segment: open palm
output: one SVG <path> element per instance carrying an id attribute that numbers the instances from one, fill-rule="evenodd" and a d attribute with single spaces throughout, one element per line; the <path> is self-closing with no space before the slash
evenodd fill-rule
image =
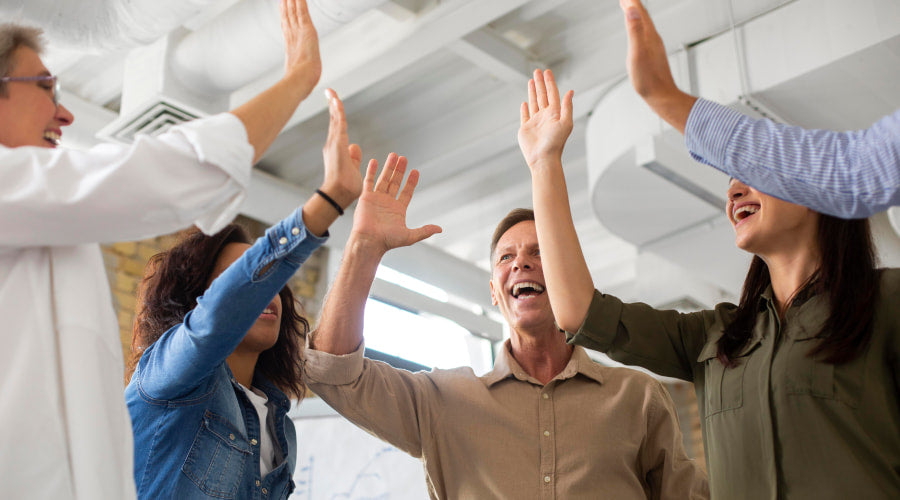
<path id="1" fill-rule="evenodd" d="M 403 182 L 407 161 L 405 157 L 390 153 L 383 169 L 376 183 L 377 161 L 373 159 L 368 163 L 362 195 L 354 215 L 353 231 L 358 239 L 363 240 L 373 245 L 382 252 L 398 247 L 411 245 L 442 231 L 438 225 L 427 225 L 413 230 L 406 226 L 406 213 L 418 180 L 419 172 L 412 169 L 405 184 Z"/>
<path id="2" fill-rule="evenodd" d="M 532 167 L 542 159 L 553 158 L 558 160 L 561 156 L 565 143 L 573 128 L 572 111 L 572 91 L 567 92 L 561 103 L 558 90 L 552 72 L 535 70 L 534 77 L 529 83 L 528 89 L 529 95 L 528 103 L 523 103 L 521 109 L 521 124 L 518 133 L 518 142 L 528 165 Z"/>

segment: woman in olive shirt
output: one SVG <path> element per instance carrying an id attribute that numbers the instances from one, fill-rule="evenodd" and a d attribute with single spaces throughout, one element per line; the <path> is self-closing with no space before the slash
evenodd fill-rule
<path id="1" fill-rule="evenodd" d="M 876 270 L 867 220 L 842 220 L 773 198 L 733 179 L 728 190 L 727 216 L 734 226 L 738 247 L 755 254 L 739 305 L 721 303 L 713 310 L 687 314 L 656 310 L 644 304 L 629 304 L 595 291 L 572 224 L 560 154 L 571 129 L 571 93 L 561 102 L 551 73 L 537 72 L 529 87 L 529 103 L 523 105 L 519 143 L 531 171 L 536 222 L 548 294 L 559 326 L 571 334 L 573 342 L 608 353 L 614 359 L 693 382 L 698 398 L 713 498 L 900 498 L 900 309 L 900 269 Z"/>

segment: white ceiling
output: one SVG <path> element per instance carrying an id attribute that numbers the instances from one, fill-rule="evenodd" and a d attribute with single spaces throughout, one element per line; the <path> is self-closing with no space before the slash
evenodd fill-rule
<path id="1" fill-rule="evenodd" d="M 742 275 L 742 255 L 729 248 L 729 229 L 717 229 L 715 250 L 687 252 L 668 238 L 696 230 L 673 221 L 657 231 L 663 240 L 642 236 L 628 241 L 603 226 L 640 228 L 652 222 L 653 207 L 685 218 L 715 216 L 715 207 L 689 200 L 702 214 L 681 213 L 671 200 L 693 196 L 635 163 L 635 146 L 661 140 L 678 150 L 680 146 L 662 126 L 638 124 L 641 110 L 611 101 L 628 93 L 624 62 L 627 45 L 617 0 L 388 0 L 322 36 L 324 71 L 320 88 L 333 87 L 345 98 L 352 140 L 361 144 L 365 155 L 382 159 L 391 150 L 406 155 L 423 176 L 410 212 L 410 224 L 437 223 L 445 230 L 422 247 L 398 251 L 386 263 L 488 307 L 487 249 L 494 226 L 511 208 L 530 205 L 530 177 L 516 145 L 519 104 L 524 98 L 529 71 L 538 65 L 555 69 L 562 88 L 575 88 L 577 122 L 564 157 L 576 226 L 598 287 L 657 304 L 688 298 L 703 306 L 738 294 L 734 276 L 720 279 L 703 265 L 721 259 Z M 673 66 L 682 85 L 725 103 L 739 103 L 738 95 L 749 96 L 751 104 L 793 124 L 844 129 L 862 127 L 900 106 L 900 7 L 895 0 L 652 0 L 647 3 L 673 56 Z M 157 93 L 206 112 L 222 111 L 249 98 L 278 77 L 279 67 L 265 67 L 255 49 L 277 60 L 279 27 L 271 17 L 241 14 L 237 28 L 222 21 L 232 12 L 254 12 L 277 4 L 276 0 L 150 0 L 132 29 L 122 9 L 142 2 L 66 0 L 0 0 L 0 13 L 5 19 L 30 20 L 45 27 L 52 44 L 45 61 L 61 78 L 65 102 L 77 115 L 64 140 L 66 146 L 90 146 L 96 131 Z M 276 219 L 321 180 L 321 153 L 327 122 L 325 102 L 318 89 L 301 108 L 259 166 L 272 176 L 259 177 L 246 212 L 264 219 Z M 216 23 L 229 29 L 206 42 L 208 72 L 241 86 L 217 93 L 191 91 L 182 82 L 189 77 L 171 60 L 184 38 L 196 32 L 204 36 Z M 612 130 L 630 130 L 630 142 L 605 145 L 603 135 L 589 147 L 585 132 L 590 119 Z M 588 149 L 631 155 L 611 186 L 600 172 L 627 156 L 588 159 Z M 726 185 L 710 173 L 697 184 L 720 198 Z M 601 193 L 617 193 L 613 211 L 597 214 Z M 643 188 L 649 178 L 672 196 L 649 196 Z M 349 217 L 331 240 L 339 249 Z M 679 165 L 683 173 L 708 167 Z M 312 3 L 331 8 L 336 0 L 322 0 Z M 601 112 L 618 108 L 613 117 Z M 692 234 L 688 241 L 706 241 Z M 346 0 L 348 6 L 367 2 Z"/>

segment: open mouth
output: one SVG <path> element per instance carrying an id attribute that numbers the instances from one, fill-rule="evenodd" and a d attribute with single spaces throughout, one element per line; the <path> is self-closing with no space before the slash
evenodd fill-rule
<path id="1" fill-rule="evenodd" d="M 516 283 L 511 290 L 511 295 L 516 299 L 534 297 L 544 293 L 545 289 L 541 284 L 529 281 Z"/>
<path id="2" fill-rule="evenodd" d="M 748 205 L 744 205 L 738 208 L 734 209 L 732 216 L 735 222 L 740 222 L 755 214 L 759 211 L 760 205 L 750 204 Z"/>
<path id="3" fill-rule="evenodd" d="M 54 131 L 49 130 L 44 132 L 43 137 L 44 140 L 54 146 L 60 145 L 61 139 L 61 135 Z"/>
<path id="4" fill-rule="evenodd" d="M 266 307 L 259 317 L 262 318 L 272 319 L 277 318 L 277 311 L 274 306 L 270 304 L 270 305 Z"/>

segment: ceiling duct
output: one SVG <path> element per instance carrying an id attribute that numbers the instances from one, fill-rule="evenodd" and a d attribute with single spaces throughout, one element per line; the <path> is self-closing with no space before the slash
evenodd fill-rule
<path id="1" fill-rule="evenodd" d="M 680 86 L 716 101 L 731 104 L 754 116 L 759 110 L 746 105 L 757 101 L 791 123 L 809 128 L 852 129 L 865 127 L 900 106 L 893 66 L 882 61 L 895 61 L 900 39 L 900 10 L 894 0 L 862 0 L 853 4 L 837 0 L 798 0 L 737 25 L 738 33 L 726 32 L 670 56 L 670 65 Z M 644 252 L 651 252 L 683 267 L 693 275 L 726 290 L 739 290 L 750 255 L 735 249 L 733 232 L 722 211 L 728 177 L 714 169 L 694 163 L 685 150 L 682 136 L 653 114 L 625 80 L 608 92 L 593 110 L 586 132 L 589 185 L 593 209 L 605 227 Z M 735 35 L 742 41 L 744 57 L 735 57 Z M 739 66 L 746 59 L 747 68 L 742 71 Z"/>
<path id="2" fill-rule="evenodd" d="M 199 93 L 231 93 L 283 64 L 283 37 L 280 29 L 279 6 L 276 0 L 243 0 L 201 28 L 185 36 L 173 49 L 171 63 L 177 77 L 186 86 Z M 307 0 L 310 13 L 320 39 L 369 10 L 382 4 L 387 0 Z"/>
<path id="3" fill-rule="evenodd" d="M 82 0 L 78 1 L 40 0 L 4 0 L 0 6 L 0 15 L 5 19 L 40 26 L 52 42 L 65 46 L 99 52 L 126 49 L 154 42 L 220 0 Z"/>

